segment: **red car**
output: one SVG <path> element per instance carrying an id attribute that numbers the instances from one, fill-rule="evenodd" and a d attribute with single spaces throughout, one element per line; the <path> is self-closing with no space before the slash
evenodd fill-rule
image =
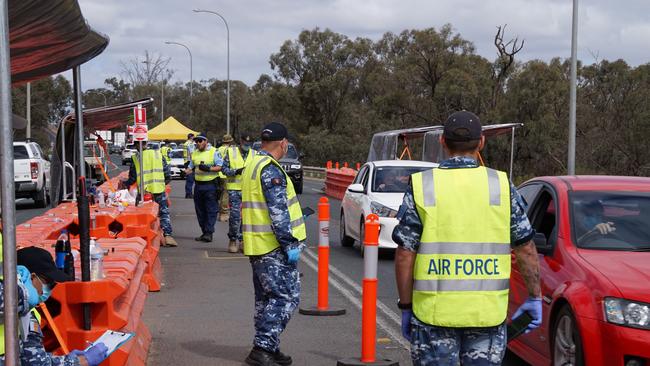
<path id="1" fill-rule="evenodd" d="M 539 255 L 544 320 L 541 327 L 510 342 L 509 349 L 532 365 L 559 365 L 650 366 L 650 178 L 601 176 L 573 176 L 569 177 L 539 177 L 526 182 L 518 189 L 528 204 L 527 213 L 536 232 L 535 241 Z M 513 258 L 509 311 L 511 315 L 527 298 L 527 290 Z"/>

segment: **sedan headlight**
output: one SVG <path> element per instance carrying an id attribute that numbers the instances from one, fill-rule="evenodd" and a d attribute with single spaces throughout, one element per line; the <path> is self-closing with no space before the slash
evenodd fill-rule
<path id="1" fill-rule="evenodd" d="M 299 164 L 291 164 L 290 167 L 290 169 L 294 169 L 298 170 L 301 169 L 301 165 Z"/>
<path id="2" fill-rule="evenodd" d="M 608 322 L 620 325 L 638 328 L 650 329 L 650 304 L 617 298 L 609 297 L 610 298 L 605 298 L 604 305 L 605 316 Z"/>
<path id="3" fill-rule="evenodd" d="M 377 202 L 373 201 L 372 200 L 370 204 L 371 212 L 381 217 L 388 217 L 392 218 L 396 217 L 397 213 L 397 211 L 390 208 Z"/>

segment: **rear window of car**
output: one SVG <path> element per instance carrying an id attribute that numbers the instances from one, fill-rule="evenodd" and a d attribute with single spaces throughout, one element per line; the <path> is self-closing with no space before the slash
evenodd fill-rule
<path id="1" fill-rule="evenodd" d="M 183 158 L 183 150 L 172 150 L 170 153 L 170 157 L 173 158 Z"/>
<path id="2" fill-rule="evenodd" d="M 127 145 L 126 145 L 125 149 L 134 150 L 135 150 L 135 145 L 131 144 Z"/>
<path id="3" fill-rule="evenodd" d="M 372 191 L 376 192 L 391 193 L 404 193 L 408 186 L 410 175 L 425 170 L 432 168 L 427 167 L 377 167 L 374 172 Z"/>
<path id="4" fill-rule="evenodd" d="M 25 146 L 23 145 L 18 145 L 13 147 L 14 149 L 14 159 L 29 159 L 29 154 Z"/>
<path id="5" fill-rule="evenodd" d="M 574 239 L 579 247 L 589 249 L 633 251 L 650 250 L 650 193 L 640 192 L 601 192 L 593 191 L 585 192 L 581 191 L 572 193 L 570 197 L 571 205 L 571 211 Z"/>

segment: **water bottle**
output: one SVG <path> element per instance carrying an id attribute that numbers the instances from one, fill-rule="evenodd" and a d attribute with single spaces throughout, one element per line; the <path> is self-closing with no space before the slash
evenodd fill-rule
<path id="1" fill-rule="evenodd" d="M 100 189 L 98 189 L 97 198 L 98 203 L 99 207 L 105 207 L 105 199 L 103 191 Z"/>
<path id="2" fill-rule="evenodd" d="M 100 245 L 96 242 L 95 238 L 91 238 L 90 243 L 90 277 L 91 281 L 100 280 L 104 278 L 103 263 L 103 258 L 104 254 L 103 250 Z"/>
<path id="3" fill-rule="evenodd" d="M 66 243 L 65 251 L 64 266 L 63 270 L 71 279 L 75 279 L 76 278 L 75 271 L 75 257 L 71 248 L 70 242 L 68 240 Z"/>
<path id="4" fill-rule="evenodd" d="M 68 233 L 66 229 L 60 231 L 60 235 L 57 240 L 55 246 L 55 264 L 58 269 L 64 269 L 65 264 L 65 260 L 66 250 L 65 252 L 66 241 L 69 245 Z"/>
<path id="5" fill-rule="evenodd" d="M 79 268 L 81 268 L 80 259 L 80 254 L 78 250 L 74 249 L 71 252 L 73 258 L 72 275 L 74 276 L 74 280 L 77 281 L 81 281 L 81 271 L 77 272 L 76 271 L 75 266 L 79 266 Z"/>
<path id="6" fill-rule="evenodd" d="M 109 191 L 108 193 L 107 200 L 107 206 L 113 206 L 115 201 L 115 194 L 113 191 Z"/>

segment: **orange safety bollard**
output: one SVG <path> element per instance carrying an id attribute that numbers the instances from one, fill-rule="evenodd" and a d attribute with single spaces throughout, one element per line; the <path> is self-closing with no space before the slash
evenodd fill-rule
<path id="1" fill-rule="evenodd" d="M 380 230 L 379 217 L 375 214 L 369 214 L 365 221 L 364 250 L 364 274 L 362 290 L 362 335 L 361 358 L 351 358 L 337 361 L 337 366 L 377 365 L 380 366 L 398 366 L 398 362 L 386 359 L 376 360 L 376 326 L 377 290 L 378 282 L 377 280 L 379 228 Z"/>
<path id="2" fill-rule="evenodd" d="M 358 161 L 356 164 L 356 170 L 359 171 L 361 166 L 361 165 Z"/>
<path id="3" fill-rule="evenodd" d="M 339 170 L 339 166 L 340 168 L 339 163 L 340 162 L 336 162 L 335 165 L 335 169 Z"/>
<path id="4" fill-rule="evenodd" d="M 348 162 L 344 162 L 344 163 L 343 167 L 346 168 L 348 168 L 349 167 Z"/>
<path id="5" fill-rule="evenodd" d="M 318 258 L 318 296 L 316 308 L 299 309 L 299 313 L 304 315 L 323 316 L 330 316 L 345 315 L 346 309 L 333 309 L 329 307 L 328 297 L 329 289 L 329 233 L 330 211 L 329 201 L 327 197 L 321 197 L 318 204 L 319 235 Z"/>
<path id="6" fill-rule="evenodd" d="M 332 169 L 332 161 L 327 161 L 326 166 L 327 169 Z"/>

